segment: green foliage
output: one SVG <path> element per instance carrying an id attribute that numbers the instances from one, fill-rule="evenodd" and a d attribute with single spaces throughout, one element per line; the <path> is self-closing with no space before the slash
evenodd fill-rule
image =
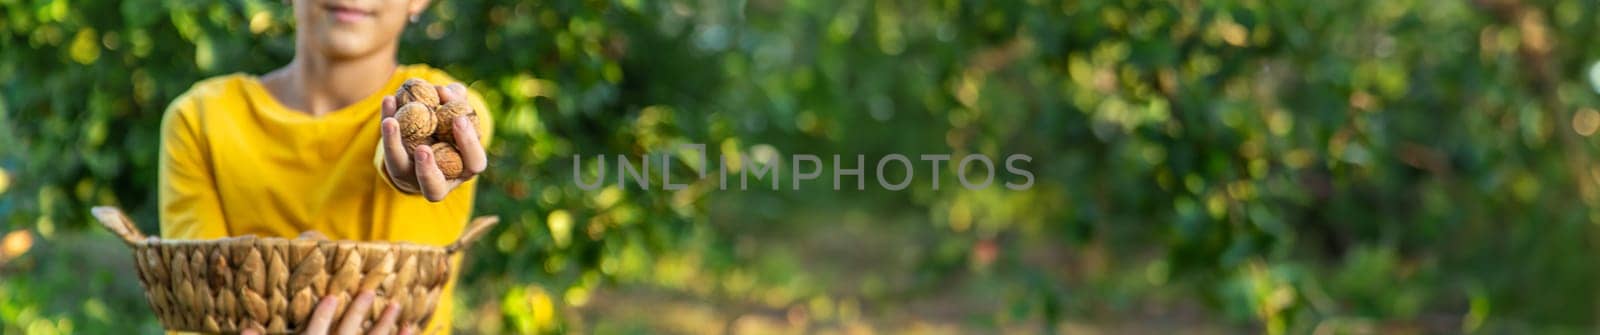
<path id="1" fill-rule="evenodd" d="M 1574 0 L 1506 1 L 716 1 L 562 0 L 527 2 L 441 0 L 404 37 L 401 61 L 439 66 L 483 93 L 499 123 L 477 209 L 509 219 L 475 251 L 463 286 L 473 319 L 462 328 L 493 333 L 649 327 L 594 311 L 644 296 L 606 292 L 665 292 L 726 310 L 809 315 L 817 327 L 847 326 L 862 319 L 892 329 L 895 314 L 940 319 L 974 329 L 1065 329 L 1155 310 L 1182 323 L 1186 310 L 1199 308 L 1228 326 L 1298 333 L 1317 328 L 1469 332 L 1592 327 L 1600 172 L 1589 166 L 1597 96 L 1584 75 L 1595 51 L 1596 3 Z M 282 1 L 0 1 L 0 172 L 0 231 L 35 231 L 48 244 L 0 266 L 0 331 L 29 331 L 56 318 L 86 332 L 136 321 L 152 329 L 134 288 L 114 280 L 60 283 L 79 274 L 60 268 L 76 259 L 64 241 L 86 238 L 88 205 L 120 204 L 154 232 L 157 130 L 165 104 L 199 79 L 232 72 L 263 73 L 290 60 L 294 25 Z M 572 155 L 668 153 L 677 182 L 709 169 L 677 147 L 704 142 L 711 154 L 749 164 L 797 153 L 832 155 L 942 154 L 1031 155 L 1032 189 L 961 189 L 953 165 L 942 166 L 937 190 L 923 162 L 910 189 L 833 192 L 829 175 L 798 190 L 719 191 L 713 177 L 676 192 L 615 185 L 588 192 L 573 184 Z M 965 306 L 941 315 L 916 308 L 927 302 Z M 597 168 L 589 164 L 576 173 L 591 181 Z M 93 299 L 67 292 L 110 292 Z"/>

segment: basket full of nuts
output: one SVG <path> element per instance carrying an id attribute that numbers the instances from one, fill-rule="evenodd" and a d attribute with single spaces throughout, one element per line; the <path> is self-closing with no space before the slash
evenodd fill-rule
<path id="1" fill-rule="evenodd" d="M 401 304 L 400 324 L 426 324 L 450 275 L 450 258 L 473 243 L 499 220 L 495 217 L 479 217 L 472 220 L 458 239 L 445 247 L 398 242 L 333 241 L 309 238 L 266 238 L 249 236 L 207 240 L 167 240 L 144 236 L 120 210 L 112 207 L 95 207 L 92 212 L 101 224 L 122 239 L 133 251 L 138 278 L 143 285 L 148 302 L 167 330 L 233 333 L 248 329 L 259 329 L 276 334 L 298 332 L 304 328 L 314 307 L 324 297 L 339 296 L 347 302 L 362 291 L 373 291 L 377 295 L 366 324 L 376 321 L 389 304 Z"/>

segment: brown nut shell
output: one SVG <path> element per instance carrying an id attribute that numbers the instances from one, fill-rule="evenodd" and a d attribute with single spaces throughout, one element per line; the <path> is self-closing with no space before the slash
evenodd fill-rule
<path id="1" fill-rule="evenodd" d="M 477 128 L 481 125 L 478 121 L 477 115 L 473 108 L 465 101 L 457 100 L 442 105 L 434 112 L 437 120 L 434 135 L 440 142 L 455 144 L 456 143 L 454 135 L 454 121 L 457 117 L 464 116 Z M 481 128 L 478 132 L 482 132 Z"/>
<path id="2" fill-rule="evenodd" d="M 437 120 L 434 113 L 427 107 L 421 103 L 412 102 L 401 106 L 394 115 L 399 124 L 401 138 L 408 154 L 413 154 L 417 145 L 430 145 L 435 142 L 432 136 L 436 127 Z"/>
<path id="3" fill-rule="evenodd" d="M 426 145 L 431 146 L 437 143 L 432 136 L 425 136 L 416 138 L 404 137 L 403 136 L 402 141 L 408 154 L 415 155 L 415 149 L 420 145 Z"/>
<path id="4" fill-rule="evenodd" d="M 432 110 L 438 108 L 440 104 L 440 97 L 435 86 L 423 80 L 415 78 L 411 78 L 406 80 L 395 93 L 395 97 L 397 104 L 404 105 L 411 103 L 420 103 Z"/>
<path id="5" fill-rule="evenodd" d="M 437 120 L 434 113 L 427 107 L 421 103 L 414 103 L 403 104 L 395 113 L 394 116 L 399 123 L 401 135 L 407 138 L 432 136 L 437 125 Z"/>
<path id="6" fill-rule="evenodd" d="M 458 179 L 463 173 L 464 166 L 462 158 L 456 147 L 452 144 L 444 142 L 432 144 L 435 163 L 447 179 Z"/>

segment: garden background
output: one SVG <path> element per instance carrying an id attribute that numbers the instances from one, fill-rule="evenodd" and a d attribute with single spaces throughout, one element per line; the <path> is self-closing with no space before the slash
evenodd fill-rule
<path id="1" fill-rule="evenodd" d="M 875 0 L 570 0 L 520 1 L 440 0 L 405 33 L 400 59 L 439 66 L 483 93 L 497 120 L 491 172 L 483 176 L 477 210 L 507 219 L 473 253 L 463 277 L 459 331 L 471 333 L 595 332 L 600 333 L 848 333 L 1441 332 L 1593 332 L 1600 315 L 1596 249 L 1600 247 L 1600 166 L 1595 166 L 1600 76 L 1600 2 L 1575 0 L 1140 1 L 1136 0 Z M 172 0 L 76 1 L 0 0 L 0 334 L 157 332 L 122 246 L 90 223 L 89 206 L 118 204 L 154 233 L 157 127 L 166 103 L 200 79 L 235 72 L 262 73 L 290 60 L 293 25 L 285 2 Z M 950 165 L 940 169 L 943 187 L 934 190 L 924 174 L 907 190 L 826 191 L 828 176 L 799 191 L 715 191 L 710 179 L 680 191 L 615 186 L 585 192 L 574 185 L 571 155 L 670 153 L 676 178 L 693 176 L 699 164 L 677 145 L 706 142 L 712 154 L 750 164 L 798 153 L 882 156 L 890 153 L 1029 154 L 1036 182 L 1030 190 L 960 188 Z"/>

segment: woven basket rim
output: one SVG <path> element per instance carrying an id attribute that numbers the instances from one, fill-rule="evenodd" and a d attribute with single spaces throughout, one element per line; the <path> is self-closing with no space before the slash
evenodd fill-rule
<path id="1" fill-rule="evenodd" d="M 243 244 L 286 245 L 297 243 L 303 243 L 304 239 L 299 239 L 275 237 L 228 237 L 217 239 L 148 239 L 137 242 L 135 247 L 189 246 L 219 246 Z M 330 244 L 347 245 L 362 249 L 399 249 L 411 251 L 432 252 L 446 252 L 445 247 L 400 241 L 368 241 L 346 240 L 312 240 L 319 244 Z"/>
<path id="2" fill-rule="evenodd" d="M 211 246 L 250 243 L 282 244 L 305 243 L 306 239 L 274 237 L 262 237 L 250 235 L 215 239 L 166 239 L 155 237 L 147 237 L 139 232 L 131 220 L 118 208 L 107 206 L 94 207 L 91 212 L 103 226 L 122 239 L 124 243 L 131 247 L 192 246 Z M 447 254 L 455 254 L 475 242 L 499 221 L 497 216 L 483 216 L 472 219 L 453 243 L 443 246 L 438 246 L 402 241 L 317 240 L 312 240 L 319 244 L 326 243 L 341 245 L 349 245 L 364 249 L 399 249 L 429 252 L 443 252 Z"/>

